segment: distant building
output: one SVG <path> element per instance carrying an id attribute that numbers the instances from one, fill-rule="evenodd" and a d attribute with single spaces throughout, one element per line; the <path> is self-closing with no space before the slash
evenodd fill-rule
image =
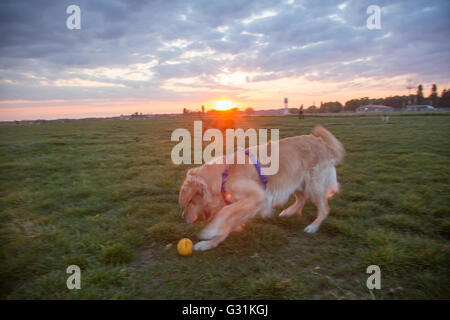
<path id="1" fill-rule="evenodd" d="M 429 105 L 407 105 L 405 110 L 408 111 L 432 111 L 437 109 Z"/>
<path id="2" fill-rule="evenodd" d="M 288 103 L 288 99 L 286 96 L 284 99 L 284 114 L 289 114 Z"/>
<path id="3" fill-rule="evenodd" d="M 394 108 L 392 107 L 381 105 L 365 105 L 356 109 L 356 112 L 389 112 L 394 111 Z"/>

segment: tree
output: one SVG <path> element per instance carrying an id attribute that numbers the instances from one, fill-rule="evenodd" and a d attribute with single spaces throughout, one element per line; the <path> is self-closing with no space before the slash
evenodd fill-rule
<path id="1" fill-rule="evenodd" d="M 450 108 L 450 90 L 448 89 L 444 89 L 440 98 L 439 101 L 438 107 L 443 108 Z"/>
<path id="2" fill-rule="evenodd" d="M 305 113 L 317 113 L 319 109 L 314 105 L 310 106 L 305 110 Z"/>
<path id="3" fill-rule="evenodd" d="M 420 84 L 417 89 L 417 104 L 420 105 L 424 103 L 423 88 L 422 84 Z"/>
<path id="4" fill-rule="evenodd" d="M 142 112 L 141 113 L 137 112 L 136 112 L 132 114 L 131 113 L 131 118 L 143 118 L 144 116 Z"/>
<path id="5" fill-rule="evenodd" d="M 320 113 L 321 112 L 340 112 L 343 108 L 342 104 L 340 102 L 336 101 L 334 102 L 327 102 L 322 105 Z"/>
<path id="6" fill-rule="evenodd" d="M 371 104 L 371 100 L 367 97 L 363 97 L 365 98 L 356 99 L 352 99 L 346 102 L 345 105 L 344 109 L 347 111 L 354 111 L 358 108 L 364 105 Z"/>
<path id="7" fill-rule="evenodd" d="M 360 100 L 358 99 L 352 99 L 348 101 L 346 101 L 344 108 L 347 111 L 354 111 L 359 107 L 361 106 Z"/>
<path id="8" fill-rule="evenodd" d="M 406 96 L 391 96 L 393 97 L 389 97 L 385 98 L 383 103 L 381 104 L 388 106 L 399 109 L 404 107 L 408 102 L 408 97 Z"/>
<path id="9" fill-rule="evenodd" d="M 249 107 L 244 110 L 244 114 L 249 115 L 254 113 L 255 112 L 253 108 Z"/>
<path id="10" fill-rule="evenodd" d="M 432 86 L 431 93 L 429 97 L 430 102 L 432 106 L 436 106 L 438 105 L 438 101 L 437 88 L 436 84 L 433 84 Z"/>

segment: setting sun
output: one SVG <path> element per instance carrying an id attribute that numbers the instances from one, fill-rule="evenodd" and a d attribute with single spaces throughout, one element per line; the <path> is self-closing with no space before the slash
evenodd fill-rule
<path id="1" fill-rule="evenodd" d="M 235 103 L 233 101 L 229 100 L 220 100 L 216 101 L 213 108 L 216 110 L 222 111 L 227 110 L 233 109 L 233 108 L 237 107 Z"/>

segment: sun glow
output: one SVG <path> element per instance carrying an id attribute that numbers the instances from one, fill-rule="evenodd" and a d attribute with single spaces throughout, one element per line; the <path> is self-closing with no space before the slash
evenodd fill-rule
<path id="1" fill-rule="evenodd" d="M 214 109 L 217 110 L 221 111 L 233 109 L 233 108 L 237 107 L 235 103 L 233 101 L 229 100 L 217 100 L 214 104 Z"/>

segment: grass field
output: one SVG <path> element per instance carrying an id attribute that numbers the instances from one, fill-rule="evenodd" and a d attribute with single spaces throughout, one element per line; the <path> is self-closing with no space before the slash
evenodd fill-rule
<path id="1" fill-rule="evenodd" d="M 241 233 L 234 233 L 215 250 L 195 253 L 190 257 L 180 257 L 176 251 L 176 241 L 185 236 L 195 240 L 203 222 L 186 226 L 180 217 L 181 209 L 177 204 L 179 188 L 189 166 L 172 164 L 169 153 L 176 143 L 169 140 L 174 128 L 192 128 L 192 118 L 174 118 L 128 121 L 96 121 L 0 126 L 0 225 L 0 298 L 5 299 L 376 299 L 450 299 L 450 217 L 449 213 L 450 195 L 450 114 L 440 113 L 432 115 L 393 115 L 389 124 L 382 122 L 379 116 L 342 116 L 308 117 L 301 122 L 295 117 L 255 117 L 245 119 L 247 125 L 264 128 L 279 128 L 281 137 L 310 133 L 315 124 L 322 124 L 344 144 L 347 154 L 343 164 L 337 169 L 342 191 L 330 201 L 331 213 L 317 234 L 307 234 L 302 231 L 315 217 L 316 207 L 308 201 L 302 216 L 257 220 Z M 381 267 L 381 290 L 368 291 L 366 268 L 373 263 Z M 81 266 L 81 290 L 68 290 L 66 268 L 73 264 Z"/>

